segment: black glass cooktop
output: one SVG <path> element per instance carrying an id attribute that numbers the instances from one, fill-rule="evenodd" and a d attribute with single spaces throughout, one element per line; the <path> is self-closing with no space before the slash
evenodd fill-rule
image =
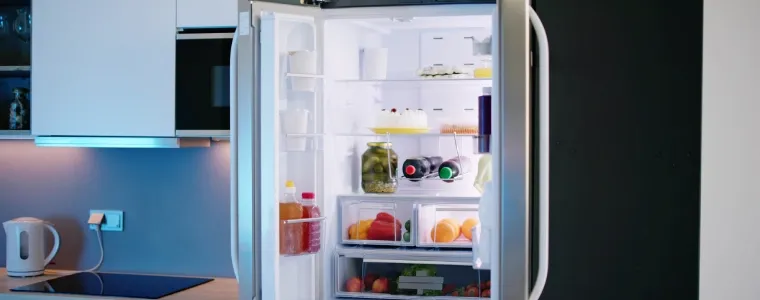
<path id="1" fill-rule="evenodd" d="M 157 299 L 197 286 L 211 281 L 214 279 L 200 278 L 192 278 L 148 275 L 137 275 L 106 273 L 82 272 L 12 289 L 15 292 L 32 292 L 86 295 L 153 299 Z"/>

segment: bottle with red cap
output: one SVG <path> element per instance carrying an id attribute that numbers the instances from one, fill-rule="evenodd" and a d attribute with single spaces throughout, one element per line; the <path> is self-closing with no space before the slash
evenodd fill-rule
<path id="1" fill-rule="evenodd" d="M 321 247 L 321 222 L 307 222 L 303 223 L 303 231 L 302 229 L 303 238 L 301 244 L 305 253 L 317 253 Z M 303 192 L 301 202 L 303 209 L 303 214 L 302 218 L 316 218 L 322 216 L 319 208 L 315 202 L 315 194 L 312 192 Z"/>
<path id="2" fill-rule="evenodd" d="M 404 161 L 402 170 L 404 177 L 408 178 L 412 181 L 418 181 L 425 177 L 429 176 L 436 173 L 439 167 L 443 161 L 442 157 L 438 156 L 431 156 L 427 157 L 423 156 L 416 157 L 410 158 Z"/>

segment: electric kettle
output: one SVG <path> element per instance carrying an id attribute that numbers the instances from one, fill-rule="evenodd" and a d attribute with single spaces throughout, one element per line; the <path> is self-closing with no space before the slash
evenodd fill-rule
<path id="1" fill-rule="evenodd" d="M 6 236 L 6 270 L 9 277 L 27 277 L 43 275 L 45 268 L 55 256 L 59 250 L 60 242 L 60 236 L 51 223 L 34 218 L 26 217 L 21 217 L 3 223 Z M 50 254 L 45 257 L 44 252 L 45 251 L 44 228 L 50 229 L 54 237 L 54 245 Z"/>

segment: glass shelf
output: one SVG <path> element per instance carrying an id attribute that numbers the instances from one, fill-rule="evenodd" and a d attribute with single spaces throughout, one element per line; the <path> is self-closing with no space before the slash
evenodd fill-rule
<path id="1" fill-rule="evenodd" d="M 374 80 L 335 80 L 335 82 L 343 83 L 364 84 L 476 84 L 490 84 L 493 80 L 489 78 L 429 78 L 431 79 L 423 78 L 413 78 L 409 79 L 396 79 Z"/>
<path id="2" fill-rule="evenodd" d="M 0 130 L 0 140 L 25 140 L 27 139 L 30 140 L 35 138 L 31 135 L 31 130 Z"/>
<path id="3" fill-rule="evenodd" d="M 0 77 L 28 77 L 30 76 L 31 66 L 0 66 Z"/>
<path id="4" fill-rule="evenodd" d="M 386 134 L 364 133 L 338 133 L 333 136 L 340 137 L 383 137 L 387 135 L 399 137 L 407 136 L 408 137 L 414 137 L 418 136 L 425 137 L 452 137 L 456 136 L 461 137 L 470 137 L 479 136 L 476 134 L 462 134 L 440 133 L 433 133 L 427 132 L 429 133 L 405 134 Z M 322 137 L 327 134 L 286 134 L 286 137 L 290 138 L 307 137 Z"/>

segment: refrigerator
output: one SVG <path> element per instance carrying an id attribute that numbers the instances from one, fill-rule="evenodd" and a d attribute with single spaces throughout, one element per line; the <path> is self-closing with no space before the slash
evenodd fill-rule
<path id="1" fill-rule="evenodd" d="M 231 52 L 231 238 L 231 253 L 241 299 L 456 299 L 460 298 L 539 299 L 548 273 L 548 137 L 548 40 L 539 19 L 526 0 L 484 1 L 302 1 L 238 1 L 238 24 Z M 406 162 L 422 157 L 440 157 L 421 179 L 410 175 Z M 304 203 L 309 192 L 320 210 L 319 216 L 292 217 L 292 203 Z M 485 192 L 474 187 L 487 168 L 491 177 Z M 531 79 L 533 59 L 546 71 Z M 532 274 L 532 257 L 538 260 L 537 274 Z M 489 109 L 482 98 L 490 94 Z M 531 203 L 532 196 L 540 199 L 537 206 Z"/>

